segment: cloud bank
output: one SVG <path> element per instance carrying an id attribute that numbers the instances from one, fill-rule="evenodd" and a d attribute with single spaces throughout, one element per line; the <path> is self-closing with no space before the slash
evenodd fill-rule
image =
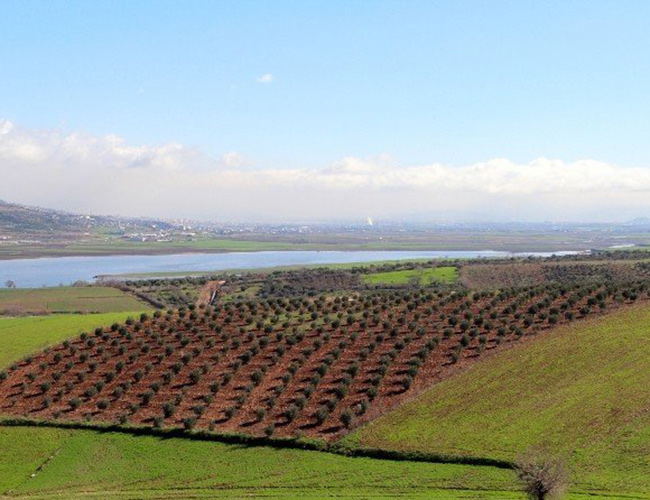
<path id="1" fill-rule="evenodd" d="M 415 219 L 435 222 L 462 219 L 503 220 L 588 220 L 613 221 L 650 214 L 650 168 L 618 166 L 593 160 L 565 161 L 542 158 L 521 165 L 506 159 L 495 159 L 464 166 L 435 164 L 402 167 L 386 156 L 365 159 L 349 157 L 321 168 L 258 169 L 239 152 L 226 152 L 220 159 L 212 159 L 191 148 L 175 143 L 154 146 L 129 144 L 122 138 L 112 135 L 99 137 L 53 129 L 26 129 L 7 121 L 0 121 L 0 199 L 22 203 L 90 213 L 196 218 L 219 221 L 254 221 L 364 220 L 368 215 L 380 219 Z"/>

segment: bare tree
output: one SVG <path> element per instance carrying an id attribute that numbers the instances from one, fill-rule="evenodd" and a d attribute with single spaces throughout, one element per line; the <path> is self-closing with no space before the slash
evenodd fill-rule
<path id="1" fill-rule="evenodd" d="M 516 472 L 518 477 L 523 484 L 526 493 L 531 500 L 544 500 L 561 498 L 566 490 L 568 485 L 568 471 L 563 461 L 553 456 L 545 450 L 535 449 L 531 449 L 520 457 L 516 463 Z"/>

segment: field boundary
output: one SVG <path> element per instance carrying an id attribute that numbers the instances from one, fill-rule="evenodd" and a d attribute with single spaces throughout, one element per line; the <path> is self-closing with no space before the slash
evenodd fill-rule
<path id="1" fill-rule="evenodd" d="M 220 433 L 201 430 L 187 430 L 175 428 L 158 428 L 146 426 L 108 424 L 85 422 L 49 421 L 26 418 L 0 418 L 0 427 L 38 427 L 77 430 L 89 430 L 104 433 L 119 433 L 137 436 L 150 436 L 164 438 L 177 438 L 200 441 L 205 441 L 252 446 L 265 446 L 280 449 L 297 449 L 330 453 L 355 458 L 368 458 L 384 460 L 492 467 L 503 469 L 514 469 L 514 463 L 509 461 L 484 457 L 464 456 L 418 452 L 407 452 L 361 447 L 355 447 L 306 438 L 280 438 L 253 436 L 235 433 Z"/>

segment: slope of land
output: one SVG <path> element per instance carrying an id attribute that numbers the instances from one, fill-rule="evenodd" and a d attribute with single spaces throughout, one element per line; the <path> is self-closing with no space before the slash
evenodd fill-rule
<path id="1" fill-rule="evenodd" d="M 116 288 L 110 287 L 54 287 L 50 288 L 18 289 L 0 289 L 0 315 L 15 315 L 61 313 L 101 313 L 131 311 L 149 307 L 130 295 Z"/>
<path id="2" fill-rule="evenodd" d="M 512 471 L 496 468 L 354 458 L 313 451 L 240 446 L 175 438 L 171 439 L 91 431 L 38 428 L 0 427 L 0 494 L 11 492 L 11 498 L 122 499 L 167 498 L 171 499 L 267 497 L 279 498 L 492 498 L 520 498 Z"/>
<path id="3" fill-rule="evenodd" d="M 128 231 L 151 231 L 155 229 L 172 229 L 172 225 L 163 221 L 144 218 L 128 218 L 124 217 L 77 214 L 44 208 L 8 203 L 0 200 L 0 233 L 9 236 L 9 240 L 28 240 L 34 238 L 45 238 L 49 240 L 62 240 L 87 237 L 93 233 L 122 233 Z"/>
<path id="4" fill-rule="evenodd" d="M 495 290 L 510 287 L 532 286 L 547 282 L 608 282 L 613 283 L 650 275 L 649 258 L 642 252 L 634 252 L 634 259 L 608 259 L 602 258 L 607 254 L 600 254 L 601 260 L 577 260 L 569 259 L 553 261 L 543 261 L 539 259 L 523 260 L 508 262 L 491 263 L 486 261 L 479 264 L 475 261 L 461 267 L 459 281 L 463 285 L 471 289 L 480 290 L 486 289 Z"/>
<path id="5" fill-rule="evenodd" d="M 14 364 L 0 379 L 0 411 L 8 415 L 28 415 L 34 418 L 126 423 L 158 427 L 200 428 L 222 432 L 292 436 L 298 433 L 333 441 L 357 423 L 373 418 L 461 368 L 472 364 L 485 352 L 492 352 L 561 323 L 571 321 L 647 297 L 647 288 L 643 282 L 614 286 L 541 287 L 491 294 L 432 293 L 426 290 L 381 292 L 366 295 L 249 301 L 160 314 L 90 332 Z"/>
<path id="6" fill-rule="evenodd" d="M 4 367 L 10 363 L 28 354 L 76 335 L 83 331 L 88 331 L 96 327 L 109 325 L 115 322 L 120 322 L 131 316 L 137 317 L 141 312 L 119 312 L 91 315 L 62 315 L 16 318 L 0 318 L 0 367 Z"/>
<path id="7" fill-rule="evenodd" d="M 420 451 L 512 459 L 531 446 L 545 444 L 556 453 L 567 457 L 574 470 L 573 481 L 578 490 L 626 492 L 650 495 L 650 390 L 650 306 L 638 306 L 595 319 L 562 327 L 532 343 L 515 347 L 477 363 L 469 370 L 437 385 L 410 402 L 352 433 L 343 441 L 348 445 L 408 451 Z"/>

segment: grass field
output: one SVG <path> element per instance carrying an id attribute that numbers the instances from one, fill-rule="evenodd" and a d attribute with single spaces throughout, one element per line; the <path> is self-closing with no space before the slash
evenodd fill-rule
<path id="1" fill-rule="evenodd" d="M 346 437 L 346 445 L 511 459 L 531 445 L 545 442 L 569 459 L 573 469 L 573 487 L 568 499 L 650 498 L 650 413 L 650 394 L 645 389 L 650 382 L 650 307 L 639 306 L 598 319 L 568 326 L 479 362 L 473 368 L 433 387 L 418 398 Z M 524 499 L 511 471 L 491 467 L 394 461 L 348 457 L 313 451 L 242 446 L 177 438 L 164 438 L 82 430 L 0 426 L 0 498 L 132 499 L 255 498 L 373 498 Z M 126 313 L 0 319 L 0 367 L 33 351 L 96 326 L 124 320 Z"/>
<path id="2" fill-rule="evenodd" d="M 650 307 L 637 306 L 602 318 L 563 327 L 532 342 L 523 344 L 478 363 L 468 371 L 435 386 L 414 400 L 359 429 L 344 440 L 348 445 L 512 459 L 531 446 L 544 444 L 567 459 L 574 470 L 574 489 L 581 491 L 610 491 L 650 495 L 650 392 L 645 389 L 650 386 Z"/>
<path id="3" fill-rule="evenodd" d="M 59 342 L 83 331 L 88 331 L 98 326 L 109 325 L 115 322 L 122 322 L 129 316 L 137 317 L 144 308 L 139 311 L 110 313 L 91 315 L 61 315 L 18 318 L 0 318 L 0 368 L 30 353 Z"/>
<path id="4" fill-rule="evenodd" d="M 316 452 L 230 445 L 181 439 L 166 439 L 89 431 L 20 427 L 0 427 L 0 498 L 41 498 L 62 497 L 68 499 L 94 498 L 111 499 L 173 498 L 256 497 L 305 498 L 342 497 L 375 498 L 519 498 L 511 472 L 494 468 L 384 461 L 346 457 Z M 125 319 L 124 312 L 91 316 L 69 315 L 0 319 L 0 367 L 37 349 L 98 325 Z"/>
<path id="5" fill-rule="evenodd" d="M 0 314 L 14 315 L 52 313 L 105 313 L 137 310 L 146 306 L 133 297 L 116 288 L 108 287 L 54 287 L 50 288 L 16 289 L 0 289 Z"/>
<path id="6" fill-rule="evenodd" d="M 434 283 L 438 283 L 451 284 L 455 283 L 458 277 L 458 268 L 451 266 L 440 267 L 424 269 L 402 270 L 371 274 L 365 275 L 363 279 L 365 283 L 374 285 L 378 284 L 391 285 L 405 285 L 413 282 L 423 285 L 428 285 Z"/>
<path id="7" fill-rule="evenodd" d="M 319 452 L 265 447 L 247 447 L 181 439 L 164 439 L 115 433 L 100 433 L 94 431 L 0 427 L 0 494 L 10 492 L 12 496 L 34 498 L 59 495 L 66 499 L 89 498 L 174 498 L 257 497 L 312 498 L 336 497 L 341 498 L 520 498 L 512 472 L 497 468 L 387 461 L 363 458 L 351 458 Z M 35 472 L 44 463 L 42 470 Z"/>

